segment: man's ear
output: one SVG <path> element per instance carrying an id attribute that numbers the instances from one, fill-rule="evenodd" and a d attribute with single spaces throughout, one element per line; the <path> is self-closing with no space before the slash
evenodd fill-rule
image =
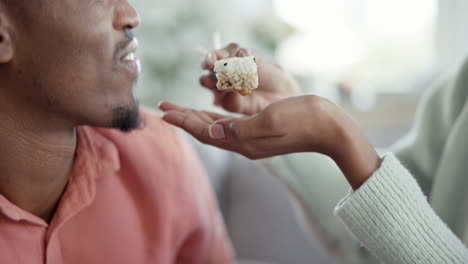
<path id="1" fill-rule="evenodd" d="M 0 10 L 0 64 L 5 64 L 9 62 L 13 59 L 14 52 L 13 45 L 10 32 L 8 31 L 11 29 L 8 25 L 7 18 L 1 9 Z"/>

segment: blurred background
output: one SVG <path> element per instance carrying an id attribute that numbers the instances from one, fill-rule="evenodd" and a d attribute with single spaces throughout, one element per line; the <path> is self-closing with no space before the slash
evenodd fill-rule
<path id="1" fill-rule="evenodd" d="M 137 31 L 141 44 L 140 54 L 144 68 L 138 94 L 144 104 L 155 106 L 160 99 L 170 99 L 187 106 L 212 109 L 211 94 L 200 87 L 198 83 L 201 55 L 194 50 L 198 45 L 211 49 L 213 32 L 221 33 L 223 45 L 235 41 L 277 61 L 297 76 L 306 92 L 313 92 L 326 97 L 340 104 L 361 124 L 376 147 L 386 147 L 407 131 L 413 118 L 420 94 L 442 73 L 457 64 L 464 57 L 468 39 L 464 29 L 467 21 L 468 3 L 462 0 L 330 0 L 326 1 L 278 0 L 181 0 L 165 1 L 132 0 L 142 16 L 142 25 Z"/>
<path id="2" fill-rule="evenodd" d="M 410 129 L 421 94 L 442 76 L 456 67 L 464 59 L 468 44 L 466 28 L 468 21 L 468 1 L 464 0 L 243 0 L 230 1 L 226 0 L 130 0 L 141 14 L 142 22 L 136 33 L 140 40 L 141 47 L 139 51 L 143 66 L 143 70 L 138 90 L 138 97 L 142 103 L 156 108 L 159 100 L 168 99 L 192 108 L 223 111 L 213 106 L 211 92 L 199 86 L 201 56 L 196 50 L 197 46 L 212 49 L 213 32 L 220 32 L 223 46 L 234 41 L 278 62 L 297 77 L 305 93 L 316 93 L 332 100 L 344 108 L 362 127 L 376 148 L 387 148 Z M 319 155 L 308 153 L 274 158 L 262 164 L 194 142 L 213 184 L 228 231 L 239 259 L 273 264 L 340 263 L 352 264 L 377 263 L 349 234 L 333 214 L 333 208 L 349 189 L 349 185 L 331 160 Z"/>

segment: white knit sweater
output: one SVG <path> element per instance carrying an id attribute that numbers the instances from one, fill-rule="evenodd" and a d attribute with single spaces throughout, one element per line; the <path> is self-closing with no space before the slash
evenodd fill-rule
<path id="1" fill-rule="evenodd" d="M 340 202 L 335 211 L 336 215 L 340 218 L 355 237 L 378 258 L 385 263 L 414 264 L 468 263 L 468 251 L 460 240 L 450 230 L 446 225 L 436 214 L 427 201 L 426 197 L 412 175 L 401 164 L 394 155 L 388 155 L 384 160 L 381 167 L 363 186 Z"/>
<path id="2" fill-rule="evenodd" d="M 407 263 L 420 264 L 435 263 L 439 264 L 446 263 L 468 264 L 468 172 L 468 61 L 456 74 L 430 89 L 423 98 L 412 131 L 392 149 L 394 154 L 386 156 L 381 167 L 363 186 L 340 202 L 344 193 L 350 189 L 344 177 L 335 164 L 329 158 L 316 154 L 297 154 L 275 158 L 267 162 L 278 177 L 285 182 L 301 201 L 307 218 L 312 225 L 319 226 L 321 236 L 333 253 L 340 257 L 343 263 L 350 264 L 379 263 L 396 264 Z M 339 202 L 335 213 L 344 225 L 334 217 L 332 208 Z M 350 237 L 344 226 L 352 233 L 357 240 Z"/>

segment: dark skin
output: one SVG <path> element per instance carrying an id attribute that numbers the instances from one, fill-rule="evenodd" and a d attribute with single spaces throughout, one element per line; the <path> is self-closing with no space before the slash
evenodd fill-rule
<path id="1" fill-rule="evenodd" d="M 125 57 L 136 49 L 128 30 L 139 25 L 139 16 L 127 0 L 47 0 L 23 1 L 0 0 L 0 144 L 1 148 L 0 163 L 0 194 L 19 207 L 49 222 L 66 187 L 74 159 L 77 142 L 76 137 L 76 126 L 85 125 L 105 127 L 115 127 L 130 131 L 138 125 L 135 121 L 121 120 L 130 117 L 136 119 L 137 103 L 133 94 L 133 87 L 139 73 L 139 61 Z"/>

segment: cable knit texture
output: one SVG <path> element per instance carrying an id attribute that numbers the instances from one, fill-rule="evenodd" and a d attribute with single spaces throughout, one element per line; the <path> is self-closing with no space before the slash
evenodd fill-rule
<path id="1" fill-rule="evenodd" d="M 468 263 L 468 252 L 464 245 L 438 217 L 430 206 L 416 181 L 408 171 L 401 164 L 394 155 L 390 154 L 384 158 L 381 168 L 359 189 L 342 200 L 336 208 L 335 213 L 344 223 L 352 234 L 367 248 L 385 263 L 412 264 Z"/>

